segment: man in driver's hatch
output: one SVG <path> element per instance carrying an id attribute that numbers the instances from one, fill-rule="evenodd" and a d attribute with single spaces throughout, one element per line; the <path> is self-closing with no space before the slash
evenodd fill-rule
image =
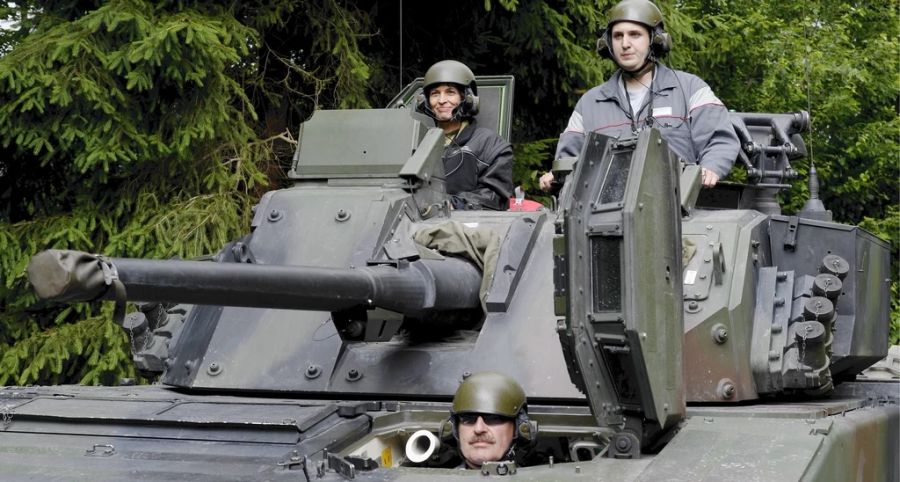
<path id="1" fill-rule="evenodd" d="M 485 462 L 511 461 L 515 459 L 516 448 L 532 440 L 535 430 L 527 415 L 527 403 L 524 390 L 516 381 L 509 377 L 495 372 L 481 372 L 469 376 L 460 386 L 455 394 L 451 411 L 450 421 L 454 438 L 458 441 L 459 453 L 463 461 L 459 468 L 480 469 Z"/>

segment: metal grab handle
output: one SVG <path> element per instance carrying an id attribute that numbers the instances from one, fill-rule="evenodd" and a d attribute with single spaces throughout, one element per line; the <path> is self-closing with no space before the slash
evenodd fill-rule
<path id="1" fill-rule="evenodd" d="M 90 456 L 110 456 L 115 454 L 116 452 L 114 445 L 110 444 L 93 444 L 91 449 L 86 450 L 85 455 Z M 104 449 L 101 453 L 96 450 L 99 448 L 103 448 Z"/>
<path id="2" fill-rule="evenodd" d="M 723 274 L 725 271 L 724 257 L 723 248 L 721 242 L 717 242 L 712 246 L 713 270 L 713 278 L 715 285 L 723 285 Z"/>

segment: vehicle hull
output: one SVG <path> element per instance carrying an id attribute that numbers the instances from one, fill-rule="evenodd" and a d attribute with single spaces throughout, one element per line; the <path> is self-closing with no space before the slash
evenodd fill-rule
<path id="1" fill-rule="evenodd" d="M 331 468 L 317 476 L 318 467 L 326 462 L 321 451 L 345 456 L 378 433 L 411 434 L 419 428 L 435 429 L 450 408 L 447 402 L 316 400 L 185 393 L 160 386 L 118 387 L 111 388 L 63 386 L 59 387 L 5 387 L 0 392 L 0 477 L 4 480 L 282 480 L 344 480 L 349 477 Z M 632 460 L 600 457 L 587 461 L 517 468 L 515 480 L 637 480 L 694 481 L 698 480 L 823 481 L 894 481 L 900 479 L 896 455 L 900 450 L 900 408 L 897 403 L 900 381 L 842 383 L 829 399 L 758 404 L 750 406 L 720 405 L 688 406 L 688 417 L 661 452 Z M 596 430 L 586 403 L 535 404 L 531 411 L 548 436 L 584 434 Z M 476 474 L 471 471 L 396 466 L 391 468 L 354 469 L 354 480 L 449 480 Z M 393 465 L 400 461 L 401 454 L 392 454 Z"/>

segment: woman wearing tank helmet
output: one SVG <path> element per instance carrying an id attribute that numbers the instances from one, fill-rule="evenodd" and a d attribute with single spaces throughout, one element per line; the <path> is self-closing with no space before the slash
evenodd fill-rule
<path id="1" fill-rule="evenodd" d="M 443 130 L 445 138 L 445 147 L 442 155 L 447 192 L 452 195 L 452 204 L 455 209 L 475 209 L 506 210 L 513 189 L 512 174 L 512 150 L 511 145 L 489 129 L 478 127 L 475 118 L 478 112 L 478 100 L 475 76 L 469 68 L 458 61 L 446 60 L 435 63 L 427 70 L 424 80 L 423 95 L 417 104 L 417 110 L 433 118 L 437 126 Z"/>

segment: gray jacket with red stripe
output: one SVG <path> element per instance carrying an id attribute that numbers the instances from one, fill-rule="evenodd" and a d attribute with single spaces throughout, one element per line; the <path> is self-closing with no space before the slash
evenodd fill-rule
<path id="1" fill-rule="evenodd" d="M 615 72 L 611 78 L 601 85 L 593 88 L 583 95 L 577 104 L 565 131 L 561 134 L 555 158 L 580 156 L 586 133 L 592 131 L 612 137 L 626 136 L 651 126 L 658 129 L 672 151 L 687 162 L 695 162 L 723 177 L 728 174 L 738 155 L 740 147 L 739 141 L 734 131 L 726 108 L 703 80 L 692 74 L 672 69 L 657 63 L 651 88 L 633 122 L 628 102 L 624 94 L 621 70 Z"/>

